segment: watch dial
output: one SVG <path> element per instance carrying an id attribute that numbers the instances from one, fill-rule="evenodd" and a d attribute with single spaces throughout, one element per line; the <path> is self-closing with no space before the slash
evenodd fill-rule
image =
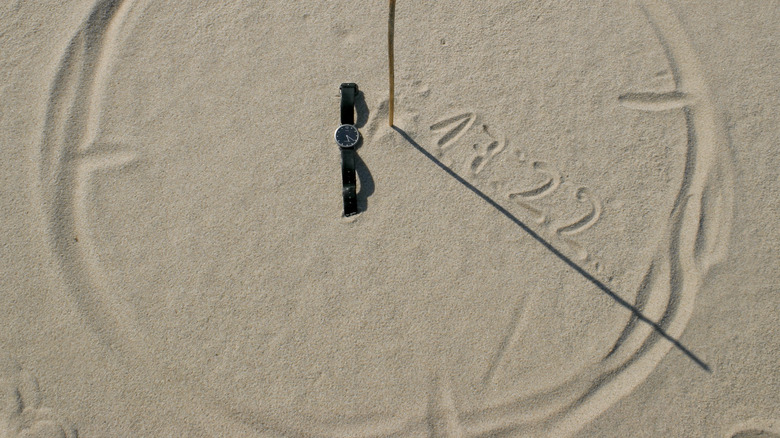
<path id="1" fill-rule="evenodd" d="M 335 134 L 335 138 L 337 143 L 342 147 L 352 147 L 356 145 L 359 139 L 359 132 L 354 125 L 341 125 L 337 130 Z"/>

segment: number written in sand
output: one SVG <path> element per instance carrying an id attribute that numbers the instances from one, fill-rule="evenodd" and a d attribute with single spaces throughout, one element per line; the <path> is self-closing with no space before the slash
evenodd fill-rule
<path id="1" fill-rule="evenodd" d="M 578 201 L 584 203 L 586 202 L 590 204 L 590 208 L 588 212 L 572 222 L 565 222 L 555 229 L 555 233 L 563 239 L 577 253 L 577 257 L 582 260 L 588 259 L 588 252 L 571 237 L 580 233 L 592 227 L 600 218 L 602 211 L 602 206 L 601 201 L 592 194 L 591 190 L 586 187 L 581 187 L 576 190 L 575 196 Z"/>
<path id="2" fill-rule="evenodd" d="M 458 161 L 462 163 L 463 177 L 493 195 L 498 195 L 512 206 L 520 207 L 534 222 L 573 251 L 577 258 L 584 261 L 589 258 L 588 253 L 575 237 L 597 223 L 602 213 L 602 204 L 598 197 L 590 188 L 581 186 L 576 188 L 564 183 L 561 171 L 550 163 L 527 158 L 524 152 L 515 148 L 509 155 L 515 158 L 501 163 L 513 167 L 512 174 L 522 179 L 531 179 L 532 182 L 523 183 L 489 175 L 488 168 L 498 162 L 507 148 L 507 139 L 502 136 L 494 136 L 485 124 L 477 123 L 479 116 L 474 112 L 465 112 L 442 120 L 430 125 L 430 130 L 440 135 L 436 141 L 435 154 L 453 170 L 459 168 Z M 540 201 L 563 197 L 563 204 L 572 205 L 573 198 L 575 209 L 584 203 L 590 206 L 587 212 L 580 211 L 572 217 L 564 217 L 548 210 Z"/>
<path id="3" fill-rule="evenodd" d="M 437 154 L 441 157 L 446 150 L 454 145 L 472 126 L 476 118 L 474 113 L 465 113 L 441 121 L 431 125 L 430 129 L 435 132 L 446 131 L 437 142 Z"/>
<path id="4" fill-rule="evenodd" d="M 482 148 L 478 143 L 473 145 L 473 148 L 476 152 L 469 161 L 469 166 L 467 170 L 471 176 L 476 176 L 480 174 L 491 161 L 495 157 L 503 151 L 506 145 L 506 139 L 502 139 L 500 140 L 495 140 L 489 143 L 486 147 Z"/>
<path id="5" fill-rule="evenodd" d="M 536 222 L 541 225 L 548 222 L 548 214 L 543 210 L 532 205 L 532 201 L 539 200 L 552 194 L 560 187 L 561 181 L 561 176 L 559 171 L 552 166 L 540 161 L 535 161 L 530 167 L 535 172 L 545 175 L 544 181 L 540 184 L 530 188 L 516 189 L 509 190 L 506 194 L 506 198 L 510 200 L 532 213 Z M 523 153 L 515 153 L 521 165 L 527 163 Z"/>

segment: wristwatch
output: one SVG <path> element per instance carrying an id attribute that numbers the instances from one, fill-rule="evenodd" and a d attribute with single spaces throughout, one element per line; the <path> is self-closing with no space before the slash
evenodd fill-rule
<path id="1" fill-rule="evenodd" d="M 341 124 L 336 130 L 334 136 L 341 152 L 341 157 L 342 179 L 343 187 L 342 191 L 344 207 L 344 216 L 351 216 L 358 213 L 356 191 L 356 173 L 355 169 L 356 153 L 356 147 L 360 138 L 360 134 L 357 128 L 354 124 L 354 118 L 355 98 L 358 92 L 358 88 L 356 84 L 352 83 L 344 83 L 340 85 L 341 97 Z"/>

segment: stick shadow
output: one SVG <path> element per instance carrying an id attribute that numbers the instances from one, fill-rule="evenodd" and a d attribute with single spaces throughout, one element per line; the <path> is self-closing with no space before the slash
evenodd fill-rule
<path id="1" fill-rule="evenodd" d="M 477 188 L 444 164 L 420 145 L 402 129 L 395 125 L 391 127 L 397 132 L 411 145 L 427 158 L 461 184 L 478 196 L 519 227 L 553 254 L 596 287 L 629 311 L 639 320 L 649 325 L 662 337 L 674 345 L 679 350 L 705 371 L 711 372 L 710 367 L 702 360 L 686 347 L 681 342 L 670 335 L 657 323 L 645 316 L 642 312 L 580 266 L 568 257 L 506 209 L 486 194 Z"/>

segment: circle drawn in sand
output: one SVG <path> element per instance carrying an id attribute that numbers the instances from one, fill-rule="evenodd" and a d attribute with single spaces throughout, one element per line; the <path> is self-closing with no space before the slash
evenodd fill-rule
<path id="1" fill-rule="evenodd" d="M 480 397 L 479 408 L 463 409 L 463 389 L 454 387 L 447 371 L 433 371 L 429 400 L 418 408 L 383 414 L 358 412 L 342 422 L 293 414 L 300 399 L 278 401 L 282 414 L 270 419 L 262 404 L 278 402 L 270 396 L 262 400 L 232 406 L 231 392 L 259 390 L 281 381 L 294 382 L 302 397 L 316 398 L 329 369 L 286 370 L 283 378 L 250 361 L 242 363 L 253 351 L 272 350 L 287 342 L 295 349 L 296 329 L 290 327 L 289 316 L 299 311 L 300 302 L 283 297 L 242 295 L 243 300 L 258 300 L 233 307 L 229 296 L 189 295 L 195 284 L 169 284 L 174 275 L 126 278 L 107 272 L 101 237 L 96 235 L 93 211 L 100 208 L 92 197 L 99 175 L 154 166 L 162 175 L 170 164 L 149 159 L 122 139 L 103 139 L 99 127 L 101 95 L 111 82 L 110 74 L 121 34 L 137 24 L 146 2 L 101 0 L 69 45 L 52 87 L 41 149 L 42 197 L 52 236 L 52 245 L 76 303 L 105 341 L 132 363 L 165 375 L 177 375 L 182 389 L 185 385 L 180 368 L 207 369 L 213 360 L 236 364 L 227 377 L 218 375 L 224 368 L 214 367 L 214 377 L 233 382 L 234 387 L 188 389 L 225 413 L 226 421 L 238 421 L 262 431 L 287 436 L 374 436 L 421 435 L 432 432 L 442 436 L 482 436 L 544 430 L 552 436 L 563 436 L 589 422 L 639 385 L 673 346 L 636 317 L 630 318 L 612 347 L 601 360 L 549 388 L 518 396 Z M 680 23 L 661 0 L 645 0 L 633 5 L 642 9 L 665 51 L 677 90 L 665 93 L 630 93 L 615 97 L 628 111 L 681 111 L 688 131 L 685 172 L 664 234 L 636 295 L 636 308 L 677 339 L 683 332 L 693 310 L 694 297 L 708 268 L 723 257 L 731 220 L 732 177 L 726 152 L 728 146 L 698 63 Z M 135 261 L 157 257 L 196 256 L 207 258 L 200 247 L 187 246 L 190 230 L 177 230 L 165 223 L 145 224 L 165 231 L 155 247 L 150 244 L 137 249 Z M 143 328 L 138 320 L 161 309 L 186 315 L 178 327 L 163 327 L 164 321 L 147 321 Z M 134 281 L 171 290 L 163 297 L 138 297 L 121 290 Z M 189 335 L 202 342 L 181 358 L 166 357 L 165 342 L 186 342 Z M 410 354 L 387 340 L 388 350 L 371 350 L 379 359 Z M 380 382 L 356 382 L 370 385 L 392 402 L 397 394 Z M 198 307 L 229 307 L 233 317 L 200 312 Z M 249 247 L 244 254 L 238 239 L 236 260 L 258 249 Z M 241 314 L 256 309 L 271 309 L 272 315 Z M 475 159 L 470 170 L 478 174 L 485 163 Z M 228 217 L 210 225 L 218 235 Z M 501 344 L 508 344 L 516 335 L 518 322 Z M 226 337 L 228 333 L 244 335 L 244 344 Z M 219 346 L 210 358 L 199 354 L 215 345 Z M 115 245 L 123 245 L 128 237 L 117 233 Z M 322 295 L 322 307 L 328 307 L 333 296 Z M 215 271 L 205 273 L 205 278 L 231 274 Z M 262 272 L 274 272 L 271 265 L 254 277 L 262 283 Z M 278 358 L 268 362 L 280 367 L 285 363 Z M 480 152 L 482 157 L 495 152 L 495 148 Z M 193 110 L 191 124 L 197 123 L 197 112 Z M 346 336 L 360 327 L 346 327 Z M 241 325 L 256 318 L 263 323 Z M 182 194 L 196 195 L 183 186 Z M 293 271 L 288 281 L 299 281 Z M 122 263 L 114 262 L 114 269 L 121 270 Z M 129 229 L 138 224 L 127 223 L 122 227 Z M 588 191 L 577 193 L 584 200 Z M 387 378 L 404 379 L 403 374 Z"/>

